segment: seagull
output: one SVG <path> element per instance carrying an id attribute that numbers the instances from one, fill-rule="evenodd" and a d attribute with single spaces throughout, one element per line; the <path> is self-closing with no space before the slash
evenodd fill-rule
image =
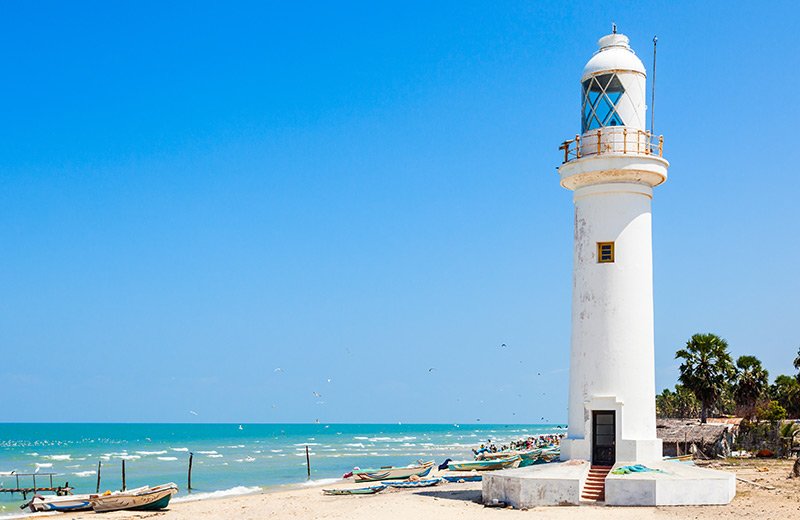
<path id="1" fill-rule="evenodd" d="M 502 347 L 506 347 L 508 346 L 504 343 L 500 346 Z"/>
<path id="2" fill-rule="evenodd" d="M 434 368 L 429 368 L 429 372 L 433 371 L 434 370 L 436 369 Z"/>
<path id="3" fill-rule="evenodd" d="M 322 397 L 319 393 L 315 392 L 312 392 L 314 396 L 318 397 L 316 398 L 320 398 Z"/>
<path id="4" fill-rule="evenodd" d="M 276 368 L 275 367 L 274 372 L 281 372 L 284 370 L 281 368 Z"/>
<path id="5" fill-rule="evenodd" d="M 328 381 L 326 382 L 331 383 L 331 379 L 330 378 L 326 380 Z"/>
<path id="6" fill-rule="evenodd" d="M 194 411 L 190 410 L 189 413 L 196 416 L 198 415 L 198 413 Z"/>
<path id="7" fill-rule="evenodd" d="M 273 408 L 277 405 L 274 404 L 272 404 L 271 407 Z"/>

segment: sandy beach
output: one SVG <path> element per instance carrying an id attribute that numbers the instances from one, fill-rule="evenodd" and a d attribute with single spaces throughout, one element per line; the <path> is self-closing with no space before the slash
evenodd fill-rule
<path id="1" fill-rule="evenodd" d="M 787 479 L 794 461 L 746 459 L 740 462 L 715 462 L 710 467 L 736 472 L 738 477 L 775 489 L 768 489 L 744 482 L 737 482 L 737 495 L 731 504 L 723 506 L 646 507 L 608 507 L 601 505 L 588 505 L 577 507 L 533 508 L 526 510 L 487 508 L 480 503 L 481 483 L 443 483 L 436 487 L 416 490 L 389 489 L 372 496 L 325 496 L 320 487 L 316 487 L 214 500 L 182 502 L 171 504 L 168 510 L 153 512 L 126 512 L 104 513 L 102 517 L 111 520 L 157 518 L 161 520 L 184 520 L 200 518 L 229 519 L 361 519 L 365 520 L 407 518 L 438 519 L 478 519 L 530 517 L 549 519 L 607 519 L 678 518 L 707 519 L 746 518 L 767 519 L 800 517 L 800 479 Z M 90 519 L 97 516 L 93 511 L 59 517 L 65 519 Z M 328 487 L 358 486 L 348 483 Z"/>

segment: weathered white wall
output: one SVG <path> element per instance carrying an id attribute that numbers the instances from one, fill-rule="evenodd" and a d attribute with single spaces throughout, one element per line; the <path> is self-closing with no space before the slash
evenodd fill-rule
<path id="1" fill-rule="evenodd" d="M 623 440 L 656 440 L 653 335 L 652 254 L 651 235 L 651 186 L 633 183 L 606 183 L 579 187 L 574 192 L 575 212 L 574 262 L 568 432 L 570 439 L 591 439 L 591 409 L 617 409 L 617 445 L 618 457 L 631 449 L 624 447 Z M 598 264 L 597 242 L 615 242 L 615 262 Z M 613 407 L 591 406 L 592 399 L 608 397 L 621 404 Z M 571 453 L 575 458 L 590 458 L 590 453 Z"/>

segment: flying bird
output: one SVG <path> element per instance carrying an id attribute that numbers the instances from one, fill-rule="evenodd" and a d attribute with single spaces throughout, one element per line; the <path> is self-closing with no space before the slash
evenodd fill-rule
<path id="1" fill-rule="evenodd" d="M 316 392 L 312 392 L 315 397 L 320 398 L 322 397 L 321 394 L 320 394 Z"/>
<path id="2" fill-rule="evenodd" d="M 328 381 L 326 382 L 331 383 L 331 379 L 330 378 L 326 380 Z"/>
<path id="3" fill-rule="evenodd" d="M 281 372 L 284 370 L 281 368 L 276 368 L 275 367 L 274 372 Z"/>
<path id="4" fill-rule="evenodd" d="M 189 413 L 196 416 L 199 414 L 197 412 L 189 410 L 191 411 Z"/>
<path id="5" fill-rule="evenodd" d="M 436 370 L 435 368 L 429 368 L 429 372 Z"/>
<path id="6" fill-rule="evenodd" d="M 500 347 L 506 347 L 508 346 L 504 343 L 500 345 L 502 346 Z"/>

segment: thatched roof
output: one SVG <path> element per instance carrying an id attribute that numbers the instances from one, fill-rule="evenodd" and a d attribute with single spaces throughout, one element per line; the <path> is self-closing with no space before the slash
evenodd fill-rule
<path id="1" fill-rule="evenodd" d="M 732 425 L 721 423 L 713 424 L 715 423 L 700 424 L 699 420 L 693 419 L 657 419 L 657 437 L 663 440 L 664 443 L 689 442 L 700 444 L 706 444 L 712 442 L 716 442 Z"/>

